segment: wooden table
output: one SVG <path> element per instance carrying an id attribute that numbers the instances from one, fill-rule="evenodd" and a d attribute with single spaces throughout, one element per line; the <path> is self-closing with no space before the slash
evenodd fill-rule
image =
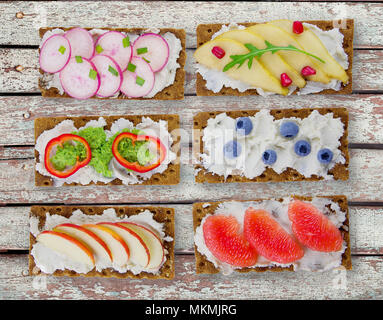
<path id="1" fill-rule="evenodd" d="M 11 2 L 0 2 L 0 69 L 0 299 L 234 299 L 383 299 L 383 185 L 383 4 L 371 2 L 354 3 L 292 2 L 264 3 L 214 2 L 103 2 Z M 349 181 L 230 184 L 195 184 L 191 155 L 191 139 L 184 138 L 182 148 L 181 184 L 174 186 L 162 186 L 38 188 L 34 186 L 34 145 L 33 122 L 36 117 L 51 116 L 65 116 L 167 113 L 179 113 L 183 130 L 191 137 L 192 118 L 198 111 L 259 108 L 347 107 L 350 113 L 349 139 L 351 156 Z M 353 88 L 353 95 L 313 95 L 309 97 L 218 97 L 196 97 L 195 92 L 195 78 L 192 55 L 196 45 L 195 29 L 199 23 L 261 21 L 287 17 L 295 20 L 355 18 Z M 349 198 L 353 270 L 318 273 L 284 273 L 238 274 L 226 277 L 221 275 L 195 275 L 192 220 L 192 203 L 196 201 L 211 201 L 225 199 L 250 199 L 268 196 L 281 196 L 290 194 L 313 195 L 345 194 Z M 160 204 L 174 207 L 176 211 L 176 275 L 173 281 L 126 280 L 95 278 L 74 278 L 32 277 L 27 275 L 28 237 L 28 213 L 32 204 L 89 204 Z M 69 27 L 78 25 L 84 27 L 167 27 L 184 28 L 187 33 L 187 55 L 185 97 L 184 101 L 136 101 L 92 100 L 79 102 L 73 99 L 43 99 L 37 86 L 38 70 L 38 28 L 42 26 L 58 26 Z"/>

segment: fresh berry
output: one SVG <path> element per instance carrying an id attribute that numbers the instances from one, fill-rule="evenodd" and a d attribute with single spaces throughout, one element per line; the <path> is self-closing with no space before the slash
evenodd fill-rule
<path id="1" fill-rule="evenodd" d="M 224 146 L 224 150 L 223 150 L 225 157 L 232 159 L 238 157 L 241 153 L 241 148 L 242 150 L 241 144 L 234 140 L 227 142 Z"/>
<path id="2" fill-rule="evenodd" d="M 264 151 L 262 155 L 262 161 L 267 165 L 271 165 L 275 163 L 277 159 L 277 155 L 275 151 L 270 149 L 269 149 L 265 151 Z"/>
<path id="3" fill-rule="evenodd" d="M 225 56 L 225 52 L 222 48 L 218 46 L 215 46 L 213 47 L 211 52 L 219 59 L 221 59 Z"/>
<path id="4" fill-rule="evenodd" d="M 293 32 L 296 34 L 301 34 L 304 30 L 304 28 L 302 22 L 298 21 L 294 21 L 293 24 Z"/>
<path id="5" fill-rule="evenodd" d="M 282 73 L 280 76 L 281 85 L 284 87 L 289 87 L 287 86 L 291 85 L 292 81 L 290 77 L 285 73 Z"/>
<path id="6" fill-rule="evenodd" d="M 282 123 L 280 127 L 280 135 L 286 138 L 293 138 L 297 135 L 299 131 L 299 127 L 298 126 L 295 122 L 291 121 L 286 121 Z"/>
<path id="7" fill-rule="evenodd" d="M 317 158 L 320 163 L 327 164 L 331 162 L 333 157 L 333 152 L 329 149 L 328 148 L 324 148 L 324 149 L 319 150 L 317 154 Z"/>
<path id="8" fill-rule="evenodd" d="M 256 210 L 252 208 L 248 208 L 246 211 L 244 221 L 244 233 L 245 237 L 258 253 L 260 255 L 271 261 L 283 264 L 291 263 L 302 258 L 304 254 L 304 251 L 297 241 L 284 229 L 280 226 L 278 222 L 271 217 L 270 213 L 264 210 Z"/>
<path id="9" fill-rule="evenodd" d="M 316 74 L 316 70 L 313 68 L 309 66 L 304 66 L 306 67 L 302 68 L 301 73 L 303 76 L 307 76 L 314 75 Z"/>
<path id="10" fill-rule="evenodd" d="M 309 155 L 311 151 L 311 147 L 310 143 L 304 140 L 300 140 L 295 143 L 294 148 L 295 153 L 299 156 L 303 156 L 302 157 Z"/>
<path id="11" fill-rule="evenodd" d="M 321 212 L 314 206 L 312 204 L 298 200 L 295 200 L 289 204 L 288 213 L 289 218 L 292 223 L 292 229 L 294 234 L 301 243 L 312 250 L 326 252 L 341 251 L 343 239 L 340 230 Z"/>
<path id="12" fill-rule="evenodd" d="M 249 135 L 253 128 L 253 124 L 249 117 L 241 117 L 236 119 L 236 128 L 237 132 L 241 135 Z"/>
<path id="13" fill-rule="evenodd" d="M 219 260 L 233 266 L 246 267 L 254 265 L 257 261 L 257 253 L 240 232 L 240 225 L 234 216 L 218 215 L 208 216 L 203 225 L 203 229 L 204 239 L 207 247 L 214 256 Z"/>

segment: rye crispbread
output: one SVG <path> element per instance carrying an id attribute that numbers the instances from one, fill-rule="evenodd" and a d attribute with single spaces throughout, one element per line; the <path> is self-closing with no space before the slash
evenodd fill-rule
<path id="1" fill-rule="evenodd" d="M 344 35 L 343 44 L 344 51 L 348 56 L 349 67 L 346 71 L 350 81 L 338 91 L 327 89 L 314 94 L 352 94 L 352 76 L 353 54 L 353 43 L 354 23 L 354 19 L 344 19 L 339 21 L 338 20 L 328 21 L 317 20 L 303 21 L 314 25 L 325 31 L 333 29 L 335 27 L 339 27 L 340 32 Z M 220 91 L 216 93 L 206 88 L 206 82 L 197 71 L 196 88 L 197 96 L 219 96 L 224 95 L 235 96 L 258 95 L 257 91 L 255 89 L 251 89 L 241 92 L 236 89 L 228 87 L 223 87 Z M 223 25 L 229 25 L 227 24 L 201 24 L 197 26 L 196 34 L 197 32 L 197 48 L 206 42 L 211 40 L 211 38 L 215 33 L 221 29 Z M 258 23 L 237 23 L 246 27 L 248 27 Z M 345 23 L 345 28 L 340 27 L 342 22 Z M 293 94 L 297 94 L 296 90 Z"/>
<path id="2" fill-rule="evenodd" d="M 69 218 L 75 210 L 80 209 L 84 214 L 91 215 L 101 215 L 105 209 L 114 208 L 118 217 L 127 217 L 138 214 L 146 210 L 148 210 L 153 213 L 153 219 L 160 223 L 164 223 L 164 231 L 166 235 L 172 237 L 173 241 L 169 242 L 165 241 L 163 243 L 164 247 L 167 251 L 166 256 L 166 260 L 160 269 L 158 274 L 143 272 L 136 275 L 129 271 L 122 273 L 109 268 L 99 272 L 94 269 L 86 274 L 81 274 L 71 270 L 57 270 L 52 274 L 55 276 L 66 276 L 75 277 L 79 276 L 92 277 L 104 277 L 108 278 L 113 277 L 119 278 L 150 279 L 172 279 L 174 276 L 174 236 L 175 232 L 174 223 L 174 208 L 146 206 L 141 207 L 115 206 L 102 207 L 96 206 L 31 206 L 30 216 L 38 218 L 39 222 L 39 229 L 44 226 L 47 213 L 60 215 Z M 30 232 L 29 261 L 29 275 L 35 275 L 44 274 L 35 264 L 34 258 L 31 254 L 32 247 L 36 242 L 35 238 Z"/>
<path id="3" fill-rule="evenodd" d="M 348 112 L 346 108 L 304 108 L 300 109 L 276 109 L 270 110 L 270 114 L 277 120 L 283 118 L 287 118 L 294 117 L 302 119 L 310 115 L 312 111 L 317 110 L 320 114 L 333 113 L 335 118 L 340 118 L 344 126 L 344 131 L 343 136 L 339 140 L 341 144 L 339 148 L 345 160 L 344 164 L 338 163 L 331 169 L 327 172 L 336 180 L 347 180 L 349 176 L 349 172 L 348 167 L 349 163 L 348 142 Z M 308 178 L 301 174 L 296 170 L 289 167 L 283 172 L 279 174 L 269 167 L 259 176 L 250 179 L 240 175 L 229 175 L 226 179 L 222 176 L 207 171 L 202 164 L 196 164 L 194 169 L 198 171 L 195 177 L 196 182 L 201 183 L 207 182 L 210 183 L 249 182 L 266 182 L 303 181 L 317 181 L 324 178 L 314 175 Z M 202 133 L 207 124 L 208 119 L 216 116 L 225 111 L 218 111 L 214 112 L 202 112 L 197 114 L 194 118 L 194 132 L 193 143 L 197 145 L 193 149 L 195 153 L 194 156 L 198 160 L 198 154 L 204 152 L 203 141 L 203 137 Z M 255 115 L 259 110 L 239 110 L 225 112 L 229 116 L 235 118 Z M 200 131 L 202 136 L 197 136 Z"/>
<path id="4" fill-rule="evenodd" d="M 154 121 L 165 120 L 168 124 L 168 130 L 173 139 L 171 150 L 176 153 L 177 157 L 175 161 L 169 164 L 166 170 L 162 173 L 155 173 L 148 179 L 141 182 L 142 185 L 171 185 L 178 184 L 180 180 L 180 150 L 179 146 L 180 136 L 177 132 L 179 128 L 179 116 L 175 114 L 164 114 L 160 115 L 132 115 L 110 116 L 103 116 L 107 124 L 104 128 L 109 130 L 113 122 L 120 118 L 128 119 L 136 125 L 141 122 L 143 117 L 151 118 Z M 51 129 L 64 120 L 73 120 L 75 127 L 79 128 L 83 126 L 90 120 L 96 120 L 101 116 L 84 116 L 82 117 L 59 117 L 39 118 L 35 119 L 34 125 L 35 127 L 35 142 L 43 131 Z M 53 185 L 53 179 L 48 176 L 44 176 L 35 169 L 35 185 L 44 187 Z M 109 183 L 99 182 L 95 183 L 98 185 L 122 185 L 122 181 L 119 179 L 115 179 Z M 39 153 L 35 149 L 35 162 L 37 163 L 39 159 Z M 77 186 L 82 184 L 75 183 L 67 184 L 65 182 L 64 186 Z"/>
<path id="5" fill-rule="evenodd" d="M 332 196 L 323 196 L 323 198 L 327 198 L 338 204 L 341 210 L 346 213 L 346 218 L 340 230 L 347 246 L 342 256 L 342 266 L 346 269 L 351 271 L 352 268 L 350 244 L 349 229 L 349 218 L 348 205 L 346 196 L 340 195 Z M 206 214 L 213 214 L 220 203 L 229 201 L 221 201 L 219 202 L 209 202 L 193 203 L 193 218 L 194 234 Z M 198 251 L 195 245 L 195 259 L 196 273 L 212 274 L 221 272 L 214 265 L 212 262 L 208 261 L 206 257 Z M 287 271 L 294 271 L 292 266 L 290 267 L 284 267 L 274 266 L 272 267 L 265 267 L 247 268 L 235 269 L 236 272 L 244 273 L 249 272 L 257 272 L 272 271 L 276 272 Z M 293 198 L 305 201 L 311 201 L 313 197 L 295 196 L 294 194 Z M 241 202 L 266 200 L 268 199 L 257 199 L 255 200 L 242 200 Z M 281 201 L 284 199 L 275 199 Z"/>
<path id="6" fill-rule="evenodd" d="M 120 92 L 120 93 L 117 99 L 150 100 L 184 100 L 184 91 L 185 71 L 184 69 L 186 61 L 186 33 L 184 29 L 164 28 L 160 28 L 159 35 L 169 32 L 173 33 L 181 41 L 182 49 L 178 58 L 177 61 L 180 66 L 176 72 L 174 83 L 156 94 L 153 98 L 128 98 Z M 43 97 L 53 97 L 72 98 L 65 93 L 61 94 L 59 92 L 56 88 L 51 88 L 47 89 L 40 76 L 38 83 Z M 130 33 L 142 33 L 148 29 L 142 28 L 96 28 L 98 29 L 116 31 Z M 39 33 L 41 40 L 46 31 L 54 29 L 63 29 L 65 32 L 73 28 L 55 27 L 47 27 L 45 28 L 40 28 Z M 93 96 L 92 99 L 115 99 L 117 98 L 104 98 Z M 44 74 L 43 70 L 39 69 L 40 74 Z M 83 29 L 90 30 L 95 28 L 85 28 Z"/>

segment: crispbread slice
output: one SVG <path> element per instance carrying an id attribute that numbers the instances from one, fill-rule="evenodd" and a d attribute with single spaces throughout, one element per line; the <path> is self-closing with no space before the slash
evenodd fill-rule
<path id="1" fill-rule="evenodd" d="M 349 81 L 347 85 L 342 87 L 339 91 L 328 89 L 315 94 L 352 94 L 352 76 L 353 54 L 353 43 L 354 23 L 354 19 L 345 19 L 340 21 L 341 23 L 337 20 L 325 21 L 319 20 L 301 21 L 315 25 L 323 30 L 330 30 L 335 27 L 339 27 L 340 32 L 344 35 L 343 44 L 344 51 L 348 56 L 349 67 L 346 71 L 349 77 Z M 258 95 L 257 91 L 254 89 L 247 90 L 243 92 L 237 90 L 229 87 L 223 87 L 220 91 L 216 93 L 206 88 L 206 82 L 199 73 L 197 73 L 196 86 L 196 92 L 198 96 L 215 96 L 228 95 L 235 96 Z M 211 40 L 211 38 L 215 33 L 221 29 L 223 25 L 229 25 L 227 24 L 201 24 L 197 26 L 196 34 L 197 32 L 197 48 L 206 42 Z M 258 23 L 237 23 L 246 27 L 248 27 Z M 295 95 L 298 92 L 294 92 Z"/>
<path id="2" fill-rule="evenodd" d="M 350 244 L 349 229 L 349 218 L 348 205 L 346 196 L 340 195 L 335 195 L 333 196 L 323 196 L 323 198 L 327 198 L 338 204 L 341 210 L 346 213 L 346 219 L 340 229 L 343 237 L 347 244 L 347 247 L 342 256 L 342 266 L 346 269 L 351 271 L 352 268 Z M 193 219 L 194 233 L 204 217 L 208 214 L 213 214 L 220 203 L 229 201 L 221 201 L 217 202 L 209 202 L 193 203 Z M 196 273 L 201 274 L 199 273 L 211 274 L 221 272 L 214 265 L 213 263 L 207 260 L 205 256 L 198 251 L 195 245 L 195 253 Z M 272 271 L 276 272 L 287 271 L 294 271 L 292 266 L 290 267 L 284 267 L 274 266 L 272 267 L 265 267 L 247 268 L 235 269 L 236 272 L 244 273 L 249 272 L 257 272 Z M 295 196 L 294 194 L 293 198 L 305 201 L 311 201 L 313 197 Z M 257 199 L 255 200 L 236 200 L 242 202 L 268 200 L 266 199 Z M 275 200 L 281 201 L 284 199 L 280 198 Z"/>
<path id="3" fill-rule="evenodd" d="M 177 154 L 177 159 L 168 165 L 167 169 L 162 173 L 153 174 L 150 178 L 141 182 L 142 185 L 171 185 L 178 184 L 180 180 L 180 150 L 179 146 L 180 136 L 177 132 L 179 125 L 179 116 L 175 114 L 163 114 L 161 115 L 133 115 L 111 116 L 103 116 L 107 124 L 104 129 L 110 129 L 113 122 L 120 118 L 123 118 L 132 121 L 136 125 L 141 122 L 143 117 L 151 118 L 154 121 L 165 120 L 168 124 L 168 130 L 173 139 L 173 143 L 171 150 Z M 84 116 L 82 117 L 59 117 L 39 118 L 35 119 L 35 142 L 43 131 L 48 130 L 53 128 L 61 122 L 65 120 L 73 120 L 76 127 L 79 128 L 85 125 L 89 120 L 96 120 L 101 116 Z M 35 169 L 35 186 L 53 186 L 53 178 L 46 176 L 44 176 Z M 96 185 L 122 185 L 122 181 L 118 179 L 115 179 L 109 183 L 97 182 Z M 39 158 L 39 154 L 35 149 L 35 161 L 38 162 Z M 67 186 L 73 186 L 82 185 L 77 183 L 65 184 Z"/>
<path id="4" fill-rule="evenodd" d="M 146 210 L 148 210 L 153 213 L 153 217 L 157 222 L 164 223 L 164 231 L 166 235 L 174 238 L 175 231 L 174 226 L 174 208 L 146 206 L 142 207 L 114 206 L 105 207 L 93 206 L 31 206 L 30 217 L 37 217 L 39 221 L 39 228 L 44 226 L 47 212 L 52 215 L 57 214 L 68 218 L 78 209 L 88 215 L 101 215 L 105 209 L 114 208 L 118 217 L 127 217 L 138 214 Z M 109 277 L 143 279 L 143 278 L 154 279 L 172 279 L 174 276 L 174 240 L 170 242 L 164 241 L 163 244 L 167 252 L 166 257 L 166 261 L 160 269 L 158 274 L 142 272 L 136 275 L 129 271 L 125 273 L 121 273 L 111 269 L 106 269 L 101 272 L 96 271 L 95 269 L 86 274 L 77 273 L 71 270 L 58 270 L 53 273 L 54 276 L 67 276 L 74 277 L 79 276 L 92 277 L 96 276 L 110 278 Z M 43 274 L 41 270 L 35 265 L 34 257 L 30 254 L 32 247 L 36 242 L 35 238 L 30 232 L 29 261 L 29 275 L 36 275 Z"/>
<path id="5" fill-rule="evenodd" d="M 184 100 L 184 91 L 185 71 L 184 69 L 186 61 L 186 33 L 184 29 L 165 28 L 161 28 L 159 34 L 164 34 L 167 32 L 171 32 L 181 41 L 182 49 L 178 58 L 177 61 L 180 66 L 176 72 L 174 83 L 156 94 L 153 98 L 129 98 L 120 93 L 118 99 L 150 100 Z M 56 88 L 51 88 L 47 89 L 44 85 L 43 81 L 39 77 L 39 86 L 43 97 L 53 97 L 72 98 L 64 92 L 62 96 Z M 108 30 L 112 30 L 129 33 L 140 33 L 145 32 L 146 28 L 98 28 L 96 29 Z M 58 28 L 67 31 L 72 28 L 56 27 L 48 27 L 44 28 L 40 28 L 39 31 L 40 39 L 47 31 Z M 93 95 L 92 99 L 116 99 L 114 98 L 101 98 Z M 83 29 L 90 30 L 95 28 L 85 28 Z M 44 73 L 40 68 L 40 74 Z"/>
<path id="6" fill-rule="evenodd" d="M 312 111 L 317 110 L 320 114 L 333 113 L 335 118 L 340 118 L 344 126 L 344 131 L 343 135 L 340 139 L 340 149 L 345 160 L 344 164 L 337 163 L 328 173 L 334 176 L 334 180 L 347 180 L 349 176 L 348 166 L 349 164 L 348 141 L 348 112 L 346 108 L 304 108 L 300 109 L 274 109 L 270 110 L 270 114 L 276 119 L 295 117 L 302 119 L 310 115 Z M 280 174 L 276 173 L 273 169 L 268 168 L 259 176 L 250 179 L 240 175 L 229 175 L 226 179 L 222 176 L 207 171 L 202 164 L 196 164 L 194 168 L 198 171 L 195 177 L 196 182 L 201 183 L 207 182 L 212 183 L 247 182 L 267 182 L 300 181 L 304 180 L 309 181 L 318 181 L 324 178 L 314 175 L 307 178 L 294 169 L 288 168 Z M 225 111 L 217 111 L 215 112 L 202 112 L 197 114 L 194 118 L 194 136 L 193 140 L 195 145 L 193 149 L 195 153 L 194 155 L 198 160 L 198 154 L 204 152 L 202 131 L 207 125 L 207 120 Z M 230 111 L 226 112 L 227 115 L 234 118 L 245 116 L 252 116 L 261 110 L 240 110 L 236 111 Z"/>

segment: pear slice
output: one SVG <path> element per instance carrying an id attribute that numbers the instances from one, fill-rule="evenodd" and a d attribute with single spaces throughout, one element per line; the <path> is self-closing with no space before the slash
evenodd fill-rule
<path id="1" fill-rule="evenodd" d="M 292 80 L 292 84 L 300 88 L 305 86 L 306 82 L 302 76 L 293 68 L 285 62 L 281 56 L 277 53 L 266 52 L 258 59 L 271 73 L 273 75 L 279 80 L 282 73 L 286 73 L 290 78 Z M 265 40 L 261 37 L 254 33 L 248 30 L 243 30 L 238 29 L 225 32 L 214 39 L 222 39 L 222 38 L 235 40 L 243 44 L 247 44 L 248 43 L 252 44 L 259 49 L 263 49 L 266 48 Z"/>
<path id="2" fill-rule="evenodd" d="M 281 50 L 277 52 L 284 58 L 287 63 L 300 73 L 303 67 L 309 66 L 316 70 L 316 74 L 305 77 L 311 81 L 321 82 L 326 84 L 330 82 L 330 78 L 325 74 L 321 67 L 313 61 L 316 58 L 311 58 L 305 54 L 293 51 Z M 292 45 L 299 49 L 304 50 L 302 46 L 291 36 L 287 32 L 280 28 L 271 24 L 257 24 L 246 29 L 256 33 L 269 42 L 274 45 L 279 46 L 285 46 Z"/>
<path id="3" fill-rule="evenodd" d="M 194 56 L 197 62 L 211 69 L 222 71 L 227 64 L 232 61 L 230 57 L 232 55 L 240 55 L 247 54 L 249 51 L 243 44 L 237 41 L 229 39 L 215 39 L 205 43 L 195 51 Z M 240 68 L 236 65 L 224 73 L 230 77 L 248 84 L 253 87 L 260 88 L 266 91 L 272 92 L 284 95 L 288 95 L 288 89 L 283 87 L 278 79 L 273 76 L 257 59 L 254 59 L 250 70 L 246 61 Z M 212 52 L 212 50 L 216 45 L 225 51 L 225 55 L 221 58 L 217 58 Z"/>
<path id="4" fill-rule="evenodd" d="M 343 82 L 343 83 L 347 83 L 349 79 L 348 75 L 343 68 L 332 56 L 319 38 L 313 31 L 306 27 L 304 27 L 304 31 L 300 34 L 295 34 L 293 31 L 293 21 L 285 19 L 281 19 L 283 20 L 279 20 L 268 22 L 271 24 L 277 26 L 281 28 L 287 32 L 303 47 L 305 51 L 309 52 L 317 56 L 325 61 L 325 64 L 321 64 L 322 69 L 330 78 L 334 78 Z"/>

